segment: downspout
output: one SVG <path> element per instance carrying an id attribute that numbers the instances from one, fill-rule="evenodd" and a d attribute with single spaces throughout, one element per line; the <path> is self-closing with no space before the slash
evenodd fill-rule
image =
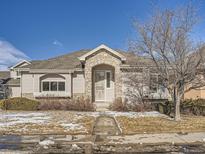
<path id="1" fill-rule="evenodd" d="M 22 99 L 22 72 L 20 72 L 20 85 L 21 97 Z"/>
<path id="2" fill-rule="evenodd" d="M 71 99 L 73 99 L 73 73 L 70 74 L 71 82 Z"/>

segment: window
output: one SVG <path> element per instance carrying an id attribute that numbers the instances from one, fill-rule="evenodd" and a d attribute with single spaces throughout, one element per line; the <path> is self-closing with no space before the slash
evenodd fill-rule
<path id="1" fill-rule="evenodd" d="M 51 89 L 50 87 L 51 91 L 57 91 L 57 82 L 51 82 L 50 85 Z"/>
<path id="2" fill-rule="evenodd" d="M 110 72 L 106 72 L 106 87 L 109 88 L 110 88 L 111 73 Z"/>
<path id="3" fill-rule="evenodd" d="M 49 82 L 43 82 L 43 83 L 42 87 L 43 91 L 49 91 Z"/>
<path id="4" fill-rule="evenodd" d="M 19 70 L 15 73 L 17 73 L 17 77 L 20 76 L 20 71 Z"/>
<path id="5" fill-rule="evenodd" d="M 150 92 L 154 93 L 157 92 L 158 86 L 158 79 L 157 75 L 153 74 L 150 74 Z"/>
<path id="6" fill-rule="evenodd" d="M 62 82 L 52 81 L 45 81 L 43 82 L 42 83 L 42 91 L 65 91 L 65 82 L 60 81 Z"/>
<path id="7" fill-rule="evenodd" d="M 58 82 L 58 91 L 65 91 L 65 82 Z"/>

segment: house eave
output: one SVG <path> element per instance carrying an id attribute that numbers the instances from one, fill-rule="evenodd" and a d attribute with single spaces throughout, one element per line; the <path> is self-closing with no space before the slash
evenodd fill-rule
<path id="1" fill-rule="evenodd" d="M 30 71 L 28 72 L 33 73 L 74 73 L 76 71 L 83 71 L 83 69 L 81 69 L 75 68 L 77 69 L 30 69 Z"/>

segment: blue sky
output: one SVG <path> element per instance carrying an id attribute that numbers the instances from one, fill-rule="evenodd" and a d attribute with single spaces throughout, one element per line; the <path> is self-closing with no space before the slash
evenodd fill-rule
<path id="1" fill-rule="evenodd" d="M 0 68 L 5 69 L 5 66 L 10 65 L 20 59 L 26 58 L 33 59 L 44 59 L 58 55 L 61 55 L 73 51 L 85 48 L 93 48 L 103 43 L 111 47 L 112 48 L 127 49 L 128 45 L 128 40 L 134 37 L 134 31 L 132 25 L 133 18 L 136 18 L 140 20 L 146 20 L 149 15 L 152 11 L 152 2 L 162 8 L 174 8 L 177 6 L 184 4 L 189 1 L 183 0 L 105 0 L 0 0 Z M 195 30 L 194 37 L 198 39 L 199 38 L 205 40 L 205 23 L 203 20 Z M 193 3 L 199 7 L 199 12 L 201 15 L 205 15 L 205 1 L 199 0 Z M 19 58 L 16 57 L 20 54 L 9 55 L 8 52 L 21 53 Z M 12 63 L 12 58 L 15 59 Z"/>

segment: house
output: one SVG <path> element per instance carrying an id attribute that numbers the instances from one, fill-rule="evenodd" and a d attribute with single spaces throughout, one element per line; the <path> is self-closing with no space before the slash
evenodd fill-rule
<path id="1" fill-rule="evenodd" d="M 127 74 L 132 73 L 137 73 L 140 75 L 148 71 L 149 73 L 149 68 L 153 66 L 153 64 L 151 60 L 147 58 L 137 56 L 131 53 L 112 49 L 105 45 L 101 45 L 91 50 L 82 50 L 60 56 L 46 60 L 30 61 L 30 62 L 25 60 L 18 63 L 10 68 L 10 74 L 8 82 L 6 83 L 9 87 L 11 91 L 11 97 L 21 96 L 33 99 L 49 97 L 66 98 L 72 98 L 80 96 L 83 96 L 91 98 L 93 102 L 110 102 L 119 97 L 126 98 L 126 90 L 131 88 L 125 84 Z M 149 92 L 147 97 L 156 98 L 167 98 L 168 96 L 167 91 L 160 88 L 157 84 L 153 87 L 147 86 L 146 88 Z M 153 81 L 159 80 L 157 74 L 153 73 L 152 77 Z"/>

